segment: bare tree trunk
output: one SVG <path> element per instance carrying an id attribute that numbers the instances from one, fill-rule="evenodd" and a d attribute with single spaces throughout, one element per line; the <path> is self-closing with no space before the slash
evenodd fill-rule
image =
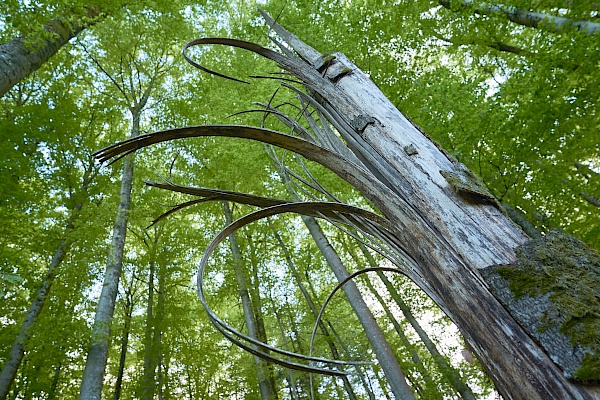
<path id="1" fill-rule="evenodd" d="M 536 28 L 542 23 L 544 29 L 553 32 L 557 32 L 569 28 L 574 28 L 589 35 L 593 35 L 600 31 L 600 23 L 582 20 L 583 21 L 575 21 L 571 19 L 547 14 L 519 9 L 515 7 L 498 4 L 477 3 L 472 0 L 465 0 L 456 3 L 451 0 L 439 0 L 439 3 L 446 8 L 459 7 L 469 7 L 473 8 L 474 12 L 480 14 L 498 14 L 506 16 L 509 20 L 520 25 Z"/>
<path id="2" fill-rule="evenodd" d="M 256 254 L 256 248 L 252 239 L 252 236 L 247 236 L 251 254 L 252 280 L 252 284 L 250 285 L 251 303 L 253 307 L 257 330 L 259 340 L 264 343 L 268 342 L 267 334 L 264 322 L 264 315 L 262 311 L 262 302 L 259 289 L 258 262 L 258 257 Z M 270 382 L 270 386 L 275 389 L 277 386 L 273 372 L 272 365 L 269 365 L 268 374 L 268 378 Z"/>
<path id="3" fill-rule="evenodd" d="M 295 352 L 301 354 L 307 354 L 308 350 L 303 343 L 302 337 L 302 333 L 298 327 L 295 319 L 295 315 L 290 312 L 289 307 L 286 310 L 286 317 L 288 318 L 292 332 L 294 333 L 294 337 L 298 339 L 294 342 L 292 342 L 292 347 Z M 307 394 L 313 392 L 314 398 L 318 400 L 321 398 L 317 390 L 319 383 L 318 379 L 319 375 L 315 375 L 312 379 L 308 379 L 307 380 L 305 376 L 301 376 L 298 380 L 301 387 L 304 387 Z"/>
<path id="4" fill-rule="evenodd" d="M 334 62 L 328 64 L 329 74 L 319 72 L 320 54 L 283 29 L 266 15 L 268 24 L 293 47 L 307 63 L 305 68 L 296 63 L 293 68 L 296 75 L 326 100 L 324 107 L 370 175 L 348 162 L 340 164 L 336 154 L 321 158 L 315 153 L 302 152 L 307 158 L 319 161 L 355 187 L 378 208 L 388 220 L 393 233 L 392 240 L 404 254 L 413 278 L 456 324 L 502 395 L 508 399 L 525 398 L 532 399 L 592 399 L 598 394 L 598 390 L 569 382 L 559 368 L 490 291 L 482 276 L 482 271 L 495 265 L 507 265 L 516 262 L 515 249 L 528 241 L 528 237 L 513 224 L 493 203 L 492 199 L 465 175 L 464 166 L 437 146 L 395 108 L 377 87 L 352 63 L 341 53 L 336 53 Z M 340 72 L 352 71 L 340 76 Z"/>
<path id="5" fill-rule="evenodd" d="M 128 346 L 132 316 L 134 304 L 133 299 L 134 297 L 132 287 L 130 287 L 126 290 L 125 317 L 123 332 L 121 342 L 121 350 L 118 370 L 114 393 L 114 400 L 119 400 L 121 395 L 122 384 L 124 373 L 126 359 L 128 350 Z"/>
<path id="6" fill-rule="evenodd" d="M 363 372 L 360 366 L 356 365 L 355 367 L 356 373 L 359 377 L 362 383 L 364 388 L 368 395 L 370 400 L 376 400 L 375 394 L 372 389 L 372 386 L 370 382 Z M 346 354 L 350 356 L 351 355 L 351 351 L 341 337 L 337 332 L 330 321 L 326 321 L 329 328 Z M 314 291 L 311 286 L 311 291 L 315 292 Z"/>
<path id="7" fill-rule="evenodd" d="M 11 350 L 0 375 L 0 399 L 5 399 L 16 376 L 19 367 L 23 359 L 25 346 L 30 335 L 30 330 L 37 320 L 43 308 L 57 274 L 58 267 L 60 266 L 71 246 L 71 239 L 70 237 L 75 229 L 74 222 L 83 206 L 83 202 L 88 198 L 88 188 L 94 176 L 92 171 L 93 165 L 93 160 L 86 170 L 83 180 L 80 198 L 73 207 L 65 228 L 65 232 L 56 250 L 43 280 L 30 307 L 23 323 L 15 340 L 12 345 Z"/>
<path id="8" fill-rule="evenodd" d="M 144 342 L 144 354 L 143 373 L 140 399 L 145 400 L 150 400 L 154 398 L 154 393 L 156 384 L 155 380 L 156 364 L 156 359 L 157 355 L 155 346 L 156 324 L 153 308 L 155 287 L 154 283 L 158 241 L 159 234 L 156 229 L 153 243 L 147 243 L 151 256 L 149 264 L 148 291 L 147 300 L 146 324 Z"/>
<path id="9" fill-rule="evenodd" d="M 86 15 L 70 15 L 60 19 L 52 19 L 44 26 L 43 31 L 32 37 L 19 37 L 0 45 L 0 98 L 17 83 L 39 68 L 44 63 L 57 53 L 59 49 L 88 26 L 96 22 L 101 15 L 101 10 L 94 6 L 86 6 Z"/>
<path id="10" fill-rule="evenodd" d="M 290 390 L 290 396 L 291 400 L 299 400 L 300 396 L 297 389 L 295 379 L 293 375 L 293 370 L 288 368 L 288 374 L 286 378 L 285 378 L 288 383 L 288 386 Z M 276 318 L 281 335 L 285 351 L 291 351 L 288 343 L 288 339 L 282 322 L 280 314 L 275 307 L 274 303 L 273 306 Z"/>
<path id="11" fill-rule="evenodd" d="M 120 200 L 112 236 L 112 244 L 106 268 L 104 281 L 101 294 L 97 306 L 94 323 L 92 330 L 92 344 L 89 350 L 80 390 L 79 400 L 100 400 L 102 396 L 103 379 L 108 357 L 110 334 L 110 324 L 114 311 L 121 272 L 131 198 L 134 164 L 134 159 L 133 155 L 126 158 L 124 162 L 121 183 Z M 131 110 L 133 120 L 131 137 L 137 137 L 140 132 L 140 118 L 144 103 Z"/>
<path id="12" fill-rule="evenodd" d="M 391 389 L 397 399 L 414 399 L 414 395 L 410 387 L 406 382 L 406 378 L 397 361 L 391 348 L 354 282 L 349 281 L 342 287 L 345 293 L 351 306 L 359 319 L 364 329 L 375 354 L 385 374 Z M 303 217 L 304 222 L 335 275 L 340 282 L 347 278 L 349 274 L 338 255 L 322 232 L 316 221 L 311 217 Z"/>
<path id="13" fill-rule="evenodd" d="M 60 375 L 62 368 L 62 362 L 59 362 L 59 363 L 55 368 L 51 385 L 50 389 L 48 393 L 48 400 L 54 400 L 56 397 L 56 393 L 60 376 Z"/>
<path id="14" fill-rule="evenodd" d="M 163 333 L 163 323 L 165 308 L 165 283 L 166 267 L 160 264 L 159 271 L 158 307 L 158 317 L 156 323 L 154 341 L 154 346 L 157 353 L 157 375 L 158 399 L 161 400 L 163 399 L 163 355 L 162 341 Z"/>
<path id="15" fill-rule="evenodd" d="M 234 233 L 228 237 L 229 239 L 233 260 L 233 264 L 242 304 L 243 312 L 249 336 L 253 338 L 258 338 L 259 334 L 253 308 L 248 289 L 246 278 L 243 270 L 241 254 Z M 270 368 L 268 364 L 258 356 L 253 356 L 258 378 L 260 391 L 262 400 L 269 400 L 277 398 L 277 393 L 275 389 L 272 385 L 272 380 L 269 375 Z M 223 202 L 223 206 L 227 224 L 230 224 L 233 220 L 232 213 L 228 202 Z"/>

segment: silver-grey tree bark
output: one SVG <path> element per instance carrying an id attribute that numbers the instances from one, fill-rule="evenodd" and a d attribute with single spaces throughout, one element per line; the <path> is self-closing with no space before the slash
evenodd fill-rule
<path id="1" fill-rule="evenodd" d="M 442 398 L 443 396 L 432 380 L 431 376 L 428 371 L 424 368 L 423 363 L 414 346 L 406 335 L 403 328 L 400 323 L 393 314 L 387 304 L 368 278 L 364 278 L 363 282 L 367 287 L 375 298 L 381 305 L 388 319 L 391 322 L 403 345 L 408 351 L 410 353 L 411 359 L 416 369 L 423 378 L 427 386 L 433 390 L 437 398 Z M 418 382 L 416 378 L 407 374 L 407 375 L 413 383 Z M 419 396 L 423 397 L 422 388 L 420 388 Z"/>
<path id="2" fill-rule="evenodd" d="M 102 389 L 105 369 L 107 364 L 110 334 L 110 324 L 114 311 L 121 273 L 131 198 L 132 185 L 134 168 L 134 157 L 132 154 L 124 161 L 121 179 L 120 199 L 112 235 L 112 240 L 101 293 L 96 310 L 92 331 L 91 344 L 87 357 L 81 385 L 79 400 L 100 400 L 102 396 Z M 137 106 L 131 109 L 132 121 L 131 137 L 137 137 L 140 132 L 140 116 L 149 96 L 149 90 L 147 94 Z"/>
<path id="3" fill-rule="evenodd" d="M 18 369 L 23 359 L 25 352 L 25 347 L 30 336 L 30 330 L 37 320 L 42 310 L 47 299 L 55 279 L 58 273 L 58 269 L 62 263 L 71 246 L 75 229 L 74 223 L 82 208 L 84 203 L 88 196 L 88 188 L 95 175 L 93 171 L 93 160 L 87 167 L 83 178 L 82 187 L 78 195 L 79 199 L 75 201 L 70 213 L 63 236 L 56 249 L 45 276 L 35 296 L 12 346 L 8 358 L 5 362 L 0 377 L 0 399 L 4 400 L 7 396 L 17 374 Z"/>
<path id="4" fill-rule="evenodd" d="M 256 339 L 259 338 L 259 334 L 253 307 L 248 288 L 247 282 L 242 265 L 242 259 L 235 235 L 233 234 L 228 237 L 233 259 L 233 265 L 238 286 L 239 294 L 241 299 L 244 318 L 249 336 Z M 270 369 L 268 363 L 255 355 L 253 356 L 258 378 L 261 397 L 262 400 L 270 400 L 277 399 L 277 392 L 270 378 Z M 228 202 L 223 202 L 223 207 L 227 225 L 233 221 L 232 213 Z"/>
<path id="5" fill-rule="evenodd" d="M 102 14 L 100 8 L 93 6 L 86 6 L 86 15 L 78 15 L 74 14 L 60 19 L 52 19 L 43 27 L 43 31 L 32 37 L 19 37 L 0 45 L 0 97 L 10 90 L 13 86 L 36 70 L 58 52 L 61 47 L 91 24 L 96 22 Z"/>
<path id="6" fill-rule="evenodd" d="M 118 209 L 114 224 L 110 251 L 108 256 L 102 289 L 98 302 L 92 330 L 91 344 L 88 354 L 81 384 L 79 400 L 100 400 L 102 395 L 102 388 L 107 361 L 110 338 L 110 323 L 114 312 L 121 274 L 131 199 L 134 165 L 134 155 L 125 158 L 123 165 Z M 114 85 L 128 104 L 132 120 L 130 138 L 134 138 L 140 135 L 140 125 L 142 114 L 154 89 L 158 86 L 159 81 L 166 72 L 167 57 L 163 53 L 158 60 L 150 60 L 154 65 L 150 68 L 144 69 L 134 62 L 129 64 L 130 82 L 140 79 L 140 75 L 147 75 L 148 82 L 144 87 L 141 81 L 137 82 L 137 86 L 133 83 L 127 88 L 123 86 L 123 81 L 111 75 L 100 62 L 88 53 L 92 60 Z M 119 72 L 124 73 L 122 64 Z M 137 57 L 136 53 L 133 58 Z"/>
<path id="7" fill-rule="evenodd" d="M 543 13 L 524 10 L 511 6 L 500 4 L 479 3 L 473 0 L 464 0 L 461 2 L 449 0 L 439 0 L 439 3 L 446 8 L 459 7 L 469 7 L 473 9 L 475 13 L 482 14 L 491 14 L 504 15 L 511 21 L 520 25 L 536 28 L 542 27 L 546 30 L 553 32 L 558 32 L 570 28 L 574 28 L 579 31 L 590 35 L 594 35 L 600 31 L 600 23 L 585 20 L 575 21 L 569 18 L 555 16 Z"/>

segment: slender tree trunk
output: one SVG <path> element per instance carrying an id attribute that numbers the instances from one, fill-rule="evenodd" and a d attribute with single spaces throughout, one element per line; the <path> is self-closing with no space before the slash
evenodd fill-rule
<path id="1" fill-rule="evenodd" d="M 511 21 L 520 25 L 529 27 L 538 28 L 541 22 L 544 29 L 553 32 L 558 32 L 564 29 L 570 28 L 574 28 L 589 35 L 597 34 L 600 30 L 600 23 L 592 22 L 583 20 L 577 21 L 567 18 L 555 16 L 547 14 L 519 9 L 515 7 L 499 4 L 479 3 L 472 0 L 464 0 L 461 2 L 449 0 L 439 0 L 440 4 L 449 9 L 453 7 L 469 7 L 473 8 L 475 13 L 480 14 L 497 14 L 506 16 Z"/>
<path id="2" fill-rule="evenodd" d="M 50 389 L 48 393 L 48 400 L 54 400 L 56 397 L 56 392 L 58 385 L 62 368 L 62 362 L 59 362 L 59 363 L 55 368 L 51 385 Z"/>
<path id="3" fill-rule="evenodd" d="M 397 399 L 415 399 L 413 392 L 407 383 L 406 378 L 397 361 L 391 348 L 354 282 L 349 280 L 343 287 L 345 293 L 351 306 L 359 319 L 364 329 L 375 354 L 385 374 L 391 389 Z M 341 282 L 350 275 L 346 269 L 338 255 L 322 232 L 316 221 L 311 217 L 303 217 L 303 220 L 320 250 L 326 259 L 337 279 Z"/>
<path id="4" fill-rule="evenodd" d="M 303 282 L 302 281 L 289 252 L 281 237 L 276 230 L 272 228 L 272 231 L 283 252 L 290 271 L 296 283 L 304 297 L 313 315 L 316 319 L 319 313 Z M 319 321 L 319 328 L 326 339 L 331 352 L 334 359 L 339 360 L 341 359 L 337 348 L 333 342 L 325 325 L 325 321 Z M 356 400 L 356 395 L 351 385 L 347 376 L 341 376 L 342 380 L 349 399 Z"/>
<path id="5" fill-rule="evenodd" d="M 393 299 L 400 309 L 406 319 L 416 332 L 423 343 L 432 356 L 440 371 L 450 384 L 460 395 L 464 400 L 475 400 L 475 396 L 470 388 L 461 378 L 459 373 L 453 368 L 445 357 L 439 353 L 438 349 L 428 336 L 412 313 L 410 309 L 382 271 L 377 271 L 378 275 L 391 295 Z M 379 294 L 367 278 L 365 282 L 374 295 L 378 298 L 386 313 L 390 319 L 395 319 L 387 306 Z M 377 267 L 378 265 L 373 257 L 366 247 L 360 242 L 359 246 L 370 267 Z M 400 326 L 396 327 L 397 322 L 393 323 L 400 336 L 405 336 L 399 332 Z M 351 253 L 354 259 L 359 262 L 355 254 Z M 421 372 L 426 377 L 429 375 L 425 372 Z M 414 361 L 416 352 L 413 356 Z"/>
<path id="6" fill-rule="evenodd" d="M 0 45 L 0 98 L 17 83 L 36 70 L 58 52 L 58 50 L 72 38 L 76 36 L 88 26 L 96 22 L 101 15 L 101 11 L 98 7 L 86 6 L 86 15 L 77 15 L 73 14 L 61 19 L 52 19 L 46 24 L 41 32 L 32 37 L 19 37 Z"/>
<path id="7" fill-rule="evenodd" d="M 114 394 L 114 400 L 119 400 L 121 395 L 122 384 L 124 373 L 125 365 L 128 349 L 129 336 L 134 303 L 133 298 L 132 288 L 128 288 L 126 296 L 125 313 L 125 318 L 122 338 L 121 343 L 121 350 L 118 370 Z"/>
<path id="8" fill-rule="evenodd" d="M 364 388 L 368 395 L 370 400 L 376 400 L 375 394 L 372 389 L 372 386 L 363 372 L 360 366 L 356 365 L 355 367 L 356 373 L 359 377 L 362 383 Z M 330 321 L 326 321 L 329 328 L 346 354 L 351 355 L 351 351 L 341 337 L 337 332 Z"/>
<path id="9" fill-rule="evenodd" d="M 259 289 L 258 262 L 258 257 L 256 254 L 256 248 L 252 239 L 252 236 L 247 236 L 251 253 L 252 260 L 251 264 L 252 268 L 252 284 L 250 285 L 251 305 L 252 303 L 257 328 L 258 338 L 261 342 L 266 343 L 268 342 L 267 334 L 264 322 L 264 315 L 262 311 L 262 302 Z M 268 377 L 271 388 L 276 388 L 277 386 L 273 372 L 273 368 L 269 364 Z"/>
<path id="10" fill-rule="evenodd" d="M 151 257 L 149 264 L 148 288 L 147 303 L 146 324 L 144 342 L 144 354 L 143 373 L 140 399 L 144 400 L 153 400 L 156 383 L 155 380 L 156 364 L 155 337 L 155 318 L 153 312 L 155 271 L 158 240 L 159 234 L 155 232 L 154 242 L 151 244 L 152 248 L 150 249 Z"/>
<path id="11" fill-rule="evenodd" d="M 301 354 L 306 354 L 308 351 L 303 343 L 302 337 L 302 333 L 298 327 L 295 319 L 296 315 L 290 312 L 289 308 L 287 308 L 286 316 L 290 322 L 290 326 L 294 336 L 297 340 L 292 342 L 292 347 L 295 352 Z M 317 388 L 319 384 L 318 380 L 319 376 L 315 374 L 311 379 L 306 379 L 305 375 L 298 378 L 298 380 L 301 387 L 304 387 L 307 394 L 312 392 L 314 394 L 314 398 L 318 400 L 320 397 Z"/>
<path id="12" fill-rule="evenodd" d="M 65 232 L 54 254 L 45 276 L 27 313 L 25 319 L 13 344 L 8 357 L 0 374 L 0 400 L 5 399 L 16 376 L 19 367 L 23 359 L 25 346 L 29 338 L 31 328 L 37 320 L 43 308 L 57 274 L 58 269 L 65 257 L 71 245 L 71 237 L 75 229 L 74 222 L 83 206 L 83 201 L 88 197 L 88 187 L 93 179 L 92 164 L 86 170 L 83 180 L 80 198 L 73 207 L 65 228 Z"/>
<path id="13" fill-rule="evenodd" d="M 417 333 L 419 337 L 432 356 L 437 365 L 440 370 L 455 390 L 460 393 L 461 397 L 465 399 L 474 400 L 475 396 L 470 388 L 462 379 L 459 373 L 438 350 L 436 346 L 431 340 L 428 335 L 423 329 L 414 316 L 412 312 L 383 272 L 378 272 L 378 275 L 385 285 L 392 298 L 398 306 L 406 319 Z"/>
<path id="14" fill-rule="evenodd" d="M 288 382 L 288 386 L 290 390 L 290 396 L 292 400 L 299 400 L 300 398 L 296 385 L 295 379 L 293 375 L 293 370 L 288 368 L 288 374 L 285 380 Z M 291 351 L 288 343 L 288 339 L 282 322 L 280 314 L 275 307 L 274 303 L 273 306 L 276 318 L 281 335 L 285 351 Z"/>
<path id="15" fill-rule="evenodd" d="M 121 183 L 120 200 L 112 236 L 112 244 L 106 268 L 104 281 L 101 294 L 97 306 L 94 323 L 92 330 L 92 344 L 89 350 L 81 384 L 79 400 L 101 400 L 103 380 L 108 357 L 110 334 L 110 324 L 114 311 L 121 272 L 131 197 L 134 163 L 133 155 L 126 158 L 124 162 Z M 139 136 L 140 129 L 140 117 L 145 103 L 131 109 L 133 121 L 131 137 Z"/>
<path id="16" fill-rule="evenodd" d="M 253 338 L 258 338 L 259 334 L 246 280 L 242 265 L 242 260 L 235 234 L 229 235 L 229 240 L 233 258 L 233 264 L 240 294 L 244 316 L 249 336 Z M 267 363 L 258 356 L 253 356 L 257 372 L 259 383 L 259 387 L 262 400 L 277 399 L 277 393 L 275 389 L 272 385 L 272 381 L 269 376 L 269 367 Z M 227 224 L 230 224 L 233 220 L 232 213 L 228 203 L 224 201 L 223 206 Z"/>
<path id="17" fill-rule="evenodd" d="M 163 323 L 165 308 L 165 281 L 166 267 L 163 265 L 159 265 L 159 280 L 158 299 L 157 303 L 158 309 L 158 317 L 157 317 L 154 335 L 154 346 L 157 356 L 157 375 L 158 399 L 163 400 L 163 378 L 164 380 L 163 371 L 163 351 L 162 347 L 163 327 Z"/>

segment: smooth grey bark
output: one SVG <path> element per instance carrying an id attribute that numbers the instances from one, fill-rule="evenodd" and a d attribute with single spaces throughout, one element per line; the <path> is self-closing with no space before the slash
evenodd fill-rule
<path id="1" fill-rule="evenodd" d="M 259 335 L 258 329 L 256 323 L 253 306 L 251 301 L 246 278 L 242 266 L 242 260 L 241 255 L 235 234 L 231 234 L 228 239 L 229 239 L 233 260 L 233 264 L 240 297 L 241 298 L 243 313 L 249 336 L 258 339 Z M 269 376 L 270 369 L 268 364 L 259 357 L 254 355 L 253 357 L 256 368 L 261 396 L 262 400 L 277 399 L 277 392 L 271 383 L 272 381 Z M 232 212 L 228 202 L 223 202 L 223 207 L 227 225 L 233 222 Z"/>
<path id="2" fill-rule="evenodd" d="M 148 290 L 147 299 L 146 324 L 144 338 L 144 355 L 141 394 L 140 398 L 143 400 L 149 400 L 153 399 L 156 385 L 155 379 L 156 365 L 156 358 L 157 356 L 155 343 L 156 327 L 154 312 L 153 308 L 154 304 L 155 280 L 155 273 L 157 250 L 159 235 L 158 231 L 155 231 L 154 241 L 150 244 L 146 243 L 150 248 L 150 254 L 151 258 L 149 262 Z"/>
<path id="3" fill-rule="evenodd" d="M 581 32 L 589 35 L 593 35 L 600 31 L 600 23 L 593 22 L 584 20 L 580 21 L 575 21 L 571 19 L 547 14 L 519 9 L 515 7 L 498 4 L 489 4 L 476 2 L 472 0 L 464 0 L 460 3 L 449 0 L 439 0 L 440 4 L 449 9 L 456 6 L 473 8 L 475 13 L 480 14 L 497 14 L 504 15 L 511 21 L 520 25 L 536 28 L 542 27 L 546 30 L 553 32 L 557 32 L 569 28 L 574 28 Z"/>
<path id="4" fill-rule="evenodd" d="M 0 374 L 0 400 L 6 398 L 17 374 L 18 369 L 24 357 L 25 346 L 30 336 L 30 330 L 37 320 L 42 310 L 50 292 L 52 286 L 57 275 L 58 269 L 64 259 L 70 248 L 72 241 L 71 237 L 75 229 L 74 222 L 79 214 L 88 195 L 88 188 L 95 175 L 93 172 L 93 160 L 86 169 L 83 179 L 81 191 L 79 194 L 79 200 L 75 202 L 67 222 L 64 234 L 56 249 L 43 281 L 38 289 L 17 336 L 14 341 L 7 359 Z"/>
<path id="5" fill-rule="evenodd" d="M 79 400 L 101 400 L 103 382 L 108 356 L 110 333 L 110 324 L 114 311 L 121 273 L 130 206 L 134 166 L 134 155 L 125 158 L 122 173 L 120 195 L 120 200 L 113 230 L 111 248 L 107 263 L 103 285 L 97 307 L 92 331 L 91 346 L 88 353 L 80 390 Z M 140 116 L 149 96 L 149 89 L 141 102 L 131 109 L 132 123 L 131 137 L 137 137 L 140 132 Z"/>
<path id="6" fill-rule="evenodd" d="M 414 393 L 406 381 L 406 378 L 399 365 L 390 346 L 377 323 L 356 285 L 353 281 L 349 281 L 342 287 L 345 293 L 351 306 L 358 317 L 382 369 L 386 376 L 389 385 L 394 395 L 397 399 L 414 399 Z M 342 281 L 350 275 L 346 269 L 338 255 L 325 236 L 315 219 L 311 217 L 303 217 L 303 220 L 315 242 L 331 268 L 338 281 Z"/>
<path id="7" fill-rule="evenodd" d="M 98 21 L 102 11 L 97 7 L 86 6 L 86 15 L 78 15 L 74 14 L 60 19 L 51 19 L 36 36 L 28 37 L 19 37 L 0 45 L 0 98 L 16 84 L 36 70 L 58 52 L 58 50 L 72 38 L 76 36 L 88 26 Z"/>
<path id="8" fill-rule="evenodd" d="M 131 286 L 126 290 L 124 327 L 121 342 L 121 349 L 118 370 L 113 399 L 116 400 L 120 399 L 126 359 L 127 356 L 129 339 L 134 303 L 133 298 L 133 291 Z"/>
<path id="9" fill-rule="evenodd" d="M 301 399 L 296 386 L 296 382 L 293 374 L 293 370 L 288 369 L 288 373 L 285 379 L 286 379 L 290 392 L 290 398 L 293 400 L 297 400 Z M 284 328 L 280 314 L 275 307 L 273 302 L 274 311 L 284 346 L 285 351 L 290 351 L 290 347 L 288 343 L 288 339 Z"/>
<path id="10" fill-rule="evenodd" d="M 283 253 L 293 278 L 296 284 L 299 288 L 309 307 L 314 317 L 318 317 L 319 312 L 300 277 L 300 276 L 292 259 L 289 251 L 278 232 L 272 227 L 272 231 Z M 321 320 L 318 326 L 326 340 L 332 354 L 333 359 L 339 360 L 341 359 L 337 348 L 333 342 L 327 329 L 325 323 L 325 321 Z M 356 400 L 356 395 L 351 385 L 347 376 L 342 376 L 341 378 L 349 399 Z"/>

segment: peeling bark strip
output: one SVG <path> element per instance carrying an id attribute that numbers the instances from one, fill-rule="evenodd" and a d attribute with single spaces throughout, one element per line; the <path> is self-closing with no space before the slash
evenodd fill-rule
<path id="1" fill-rule="evenodd" d="M 336 203 L 283 203 L 252 213 L 231 224 L 210 243 L 200 264 L 198 283 L 200 298 L 215 326 L 234 343 L 256 355 L 292 368 L 334 375 L 341 373 L 331 366 L 340 365 L 336 360 L 317 359 L 286 352 L 253 340 L 228 326 L 209 309 L 202 288 L 202 278 L 207 261 L 217 245 L 238 228 L 256 220 L 284 212 L 293 212 L 309 215 L 321 210 L 351 216 L 350 226 L 357 221 L 372 235 L 382 240 L 403 259 L 407 267 L 401 270 L 417 283 L 456 324 L 505 399 L 600 399 L 600 390 L 568 382 L 560 370 L 490 291 L 480 271 L 490 265 L 511 264 L 516 260 L 515 249 L 529 239 L 496 205 L 467 200 L 460 195 L 440 172 L 456 172 L 455 162 L 406 119 L 368 78 L 342 54 L 336 52 L 321 72 L 324 57 L 262 13 L 267 22 L 298 54 L 300 58 L 293 56 L 287 47 L 282 46 L 283 55 L 255 44 L 231 39 L 200 39 L 190 42 L 185 48 L 205 44 L 220 44 L 247 49 L 270 59 L 302 81 L 312 97 L 288 85 L 282 84 L 297 93 L 301 101 L 312 107 L 335 128 L 345 143 L 345 147 L 338 147 L 340 140 L 329 127 L 323 130 L 332 139 L 327 141 L 302 139 L 266 129 L 236 126 L 208 126 L 184 128 L 145 135 L 113 145 L 97 153 L 99 159 L 104 160 L 125 155 L 158 142 L 201 136 L 227 136 L 256 140 L 293 151 L 328 168 L 355 187 L 381 211 L 383 219 L 375 221 L 367 212 Z M 305 362 L 316 361 L 327 368 L 317 368 L 275 357 L 271 354 L 294 357 Z M 341 62 L 349 72 L 332 80 L 326 72 L 336 67 Z M 184 53 L 187 60 L 204 71 L 239 81 L 198 65 Z M 419 152 L 409 156 L 403 149 L 412 144 Z M 355 124 L 366 115 L 374 120 L 366 124 Z"/>
<path id="2" fill-rule="evenodd" d="M 16 84 L 36 70 L 58 52 L 58 50 L 72 38 L 76 36 L 88 26 L 96 22 L 101 13 L 98 7 L 86 6 L 86 15 L 73 15 L 60 19 L 51 19 L 37 36 L 24 38 L 20 37 L 0 45 L 0 98 Z"/>

